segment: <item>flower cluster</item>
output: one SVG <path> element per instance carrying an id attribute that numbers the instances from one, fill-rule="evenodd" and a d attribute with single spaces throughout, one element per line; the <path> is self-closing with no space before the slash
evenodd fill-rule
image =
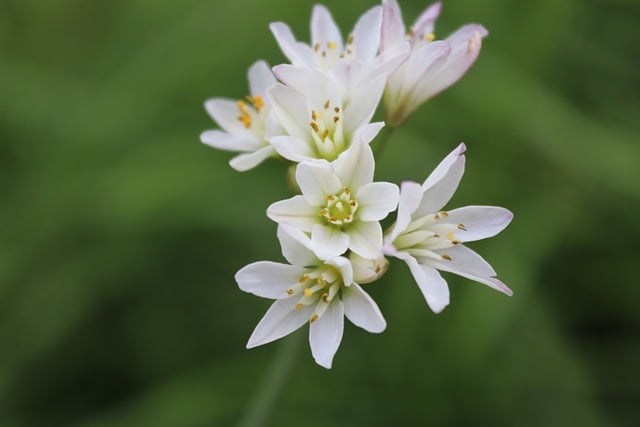
<path id="1" fill-rule="evenodd" d="M 238 171 L 247 171 L 271 156 L 289 160 L 295 169 L 295 186 L 301 193 L 269 205 L 266 216 L 278 224 L 277 234 L 286 263 L 261 261 L 246 265 L 235 276 L 241 290 L 275 301 L 254 330 L 246 347 L 250 348 L 279 339 L 309 322 L 309 343 L 316 363 L 329 369 L 342 337 L 344 317 L 369 332 L 378 333 L 386 329 L 386 322 L 378 306 L 361 285 L 379 280 L 389 268 L 388 256 L 405 261 L 432 311 L 439 313 L 449 304 L 449 288 L 438 270 L 454 273 L 511 295 L 511 290 L 499 280 L 489 264 L 463 244 L 495 235 L 508 225 L 513 215 L 503 207 L 470 206 L 448 211 L 443 210 L 459 184 L 465 167 L 465 144 L 461 144 L 436 167 L 423 184 L 405 181 L 400 185 L 374 181 L 375 158 L 369 144 L 384 126 L 399 127 L 421 104 L 457 81 L 476 60 L 486 30 L 478 23 L 464 26 L 445 39 L 437 41 L 433 28 L 442 6 L 439 2 L 426 9 L 409 29 L 405 27 L 396 0 L 385 0 L 362 15 L 345 40 L 327 8 L 317 4 L 312 11 L 310 44 L 297 40 L 287 24 L 276 22 L 269 27 L 289 63 L 270 68 L 265 61 L 258 61 L 248 69 L 249 95 L 238 101 L 216 98 L 206 101 L 205 108 L 221 129 L 203 132 L 201 141 L 219 149 L 241 152 L 229 162 Z M 385 122 L 371 122 L 379 103 L 384 104 Z M 396 211 L 396 222 L 384 232 L 380 221 Z"/>

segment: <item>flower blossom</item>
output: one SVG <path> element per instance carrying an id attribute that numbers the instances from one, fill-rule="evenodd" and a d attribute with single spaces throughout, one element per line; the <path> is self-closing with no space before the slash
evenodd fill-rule
<path id="1" fill-rule="evenodd" d="M 369 145 L 361 141 L 356 141 L 353 146 L 331 163 L 324 160 L 299 163 L 296 170 L 296 180 L 303 194 L 274 203 L 267 209 L 267 216 L 278 223 L 291 225 L 310 235 L 312 249 L 321 259 L 327 259 L 344 254 L 348 249 L 364 258 L 375 259 L 380 257 L 382 249 L 382 230 L 379 222 L 397 207 L 399 189 L 395 184 L 383 182 L 373 182 L 374 166 L 373 154 Z"/>
<path id="2" fill-rule="evenodd" d="M 267 89 L 276 83 L 276 79 L 266 62 L 258 61 L 249 68 L 248 75 L 250 94 L 243 100 L 233 100 L 221 98 L 214 98 L 206 101 L 205 107 L 210 116 L 218 123 L 222 130 L 209 130 L 202 133 L 200 138 L 203 143 L 222 150 L 237 151 L 243 153 L 230 160 L 230 166 L 239 171 L 246 171 L 258 165 L 267 158 L 277 153 L 268 141 L 272 135 L 278 135 L 284 133 L 272 112 L 266 94 Z"/>
<path id="3" fill-rule="evenodd" d="M 461 144 L 443 160 L 422 185 L 414 182 L 403 182 L 401 189 L 396 222 L 385 235 L 383 252 L 387 255 L 396 257 L 405 261 L 431 309 L 437 313 L 443 310 L 449 303 L 449 287 L 438 271 L 450 272 L 486 285 L 510 296 L 512 292 L 507 286 L 495 277 L 498 273 L 479 255 L 462 244 L 494 236 L 504 229 L 510 222 L 513 216 L 511 212 L 501 207 L 483 206 L 469 206 L 449 211 L 442 211 L 443 207 L 453 195 L 463 175 L 465 160 L 464 154 L 466 149 L 465 144 Z"/>
<path id="4" fill-rule="evenodd" d="M 274 341 L 296 330 L 308 321 L 310 323 L 309 340 L 313 357 L 318 364 L 328 369 L 332 367 L 332 361 L 342 339 L 345 315 L 353 324 L 373 333 L 381 333 L 386 327 L 386 322 L 377 305 L 358 283 L 361 278 L 357 273 L 362 270 L 354 267 L 349 259 L 341 256 L 324 259 L 317 257 L 311 247 L 308 237 L 294 228 L 281 225 L 277 229 L 283 255 L 290 264 L 262 261 L 249 264 L 237 272 L 235 278 L 241 290 L 262 297 L 276 300 L 257 325 L 247 344 L 248 349 Z M 368 277 L 362 277 L 363 282 Z"/>
<path id="5" fill-rule="evenodd" d="M 417 107 L 456 82 L 465 74 L 478 57 L 481 46 L 481 39 L 489 33 L 481 24 L 466 24 L 444 40 L 436 40 L 434 33 L 434 26 L 441 9 L 441 3 L 437 2 L 426 9 L 407 31 L 404 24 L 398 4 L 396 0 L 383 0 L 382 32 L 380 49 L 383 53 L 408 40 L 411 44 L 411 53 L 405 61 L 389 78 L 384 98 L 386 122 L 389 126 L 397 126 L 404 122 Z"/>

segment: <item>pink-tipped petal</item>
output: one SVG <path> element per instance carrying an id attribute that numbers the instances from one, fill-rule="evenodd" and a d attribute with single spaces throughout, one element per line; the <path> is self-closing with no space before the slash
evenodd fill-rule
<path id="1" fill-rule="evenodd" d="M 383 8 L 381 32 L 380 49 L 381 52 L 385 52 L 394 47 L 404 42 L 405 40 L 406 31 L 399 6 L 396 0 L 383 0 Z"/>

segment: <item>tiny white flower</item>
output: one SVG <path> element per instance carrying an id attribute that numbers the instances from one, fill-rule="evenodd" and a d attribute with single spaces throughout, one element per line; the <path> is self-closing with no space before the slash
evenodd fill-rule
<path id="1" fill-rule="evenodd" d="M 375 6 L 363 14 L 358 20 L 353 30 L 344 43 L 341 33 L 328 9 L 322 5 L 314 5 L 311 21 L 311 45 L 297 41 L 289 27 L 281 22 L 275 22 L 270 25 L 271 30 L 282 51 L 294 66 L 330 73 L 338 67 L 355 62 L 365 65 L 361 77 L 371 79 L 394 70 L 406 56 L 409 50 L 409 45 L 400 43 L 378 55 L 382 14 L 382 6 Z"/>
<path id="2" fill-rule="evenodd" d="M 223 98 L 214 98 L 206 101 L 205 108 L 210 115 L 223 130 L 209 130 L 202 133 L 200 138 L 203 143 L 222 150 L 243 152 L 231 160 L 230 165 L 238 171 L 246 171 L 256 166 L 269 157 L 277 154 L 268 141 L 271 136 L 284 133 L 282 128 L 273 114 L 266 96 L 266 90 L 276 83 L 276 79 L 266 62 L 258 61 L 249 68 L 248 79 L 251 93 L 246 98 L 237 101 Z"/>
<path id="3" fill-rule="evenodd" d="M 278 223 L 293 225 L 304 232 L 310 233 L 312 248 L 319 257 L 326 259 L 344 254 L 349 249 L 364 258 L 375 259 L 380 258 L 382 247 L 382 231 L 379 222 L 397 207 L 399 189 L 395 184 L 384 182 L 373 182 L 374 162 L 372 151 L 368 144 L 358 141 L 332 163 L 322 160 L 301 163 L 297 166 L 296 179 L 302 193 L 289 199 L 273 203 L 267 210 L 267 216 Z"/>
<path id="4" fill-rule="evenodd" d="M 318 364 L 328 369 L 332 367 L 332 361 L 342 339 L 345 315 L 353 324 L 373 333 L 381 333 L 386 327 L 386 322 L 376 303 L 358 284 L 359 278 L 350 261 L 344 257 L 321 259 L 312 251 L 308 237 L 294 228 L 281 225 L 278 228 L 278 236 L 284 256 L 290 264 L 262 261 L 249 264 L 236 273 L 235 278 L 241 290 L 262 297 L 276 300 L 260 321 L 248 341 L 247 348 L 251 348 L 271 342 L 291 333 L 307 322 L 310 323 L 309 339 L 313 357 Z"/>
<path id="5" fill-rule="evenodd" d="M 273 68 L 288 86 L 279 83 L 267 90 L 267 95 L 274 112 L 284 129 L 283 135 L 271 137 L 270 142 L 280 155 L 294 162 L 316 159 L 334 160 L 356 140 L 362 139 L 368 143 L 373 139 L 384 125 L 382 122 L 369 123 L 381 98 L 386 82 L 386 75 L 381 77 L 352 86 L 356 96 L 348 103 L 335 80 L 315 70 L 303 70 L 302 74 L 294 67 L 278 66 Z"/>
<path id="6" fill-rule="evenodd" d="M 481 39 L 489 33 L 481 24 L 466 24 L 444 40 L 436 40 L 434 33 L 434 26 L 441 9 L 441 3 L 437 2 L 426 9 L 407 31 L 404 24 L 398 4 L 396 0 L 383 0 L 383 14 L 382 33 L 380 51 L 384 52 L 408 40 L 411 44 L 411 53 L 405 61 L 389 78 L 384 98 L 386 121 L 389 126 L 397 126 L 404 122 L 414 110 L 426 101 L 458 81 L 468 70 L 478 57 L 481 46 Z"/>
<path id="7" fill-rule="evenodd" d="M 505 208 L 488 206 L 469 206 L 449 211 L 441 210 L 453 195 L 463 174 L 465 161 L 464 153 L 466 149 L 465 144 L 461 144 L 443 160 L 422 185 L 414 182 L 406 182 L 402 183 L 396 222 L 385 235 L 383 252 L 387 255 L 396 257 L 405 261 L 431 309 L 437 313 L 443 310 L 449 303 L 449 290 L 447 284 L 438 271 L 440 270 L 456 274 L 489 286 L 511 297 L 513 291 L 494 276 L 498 275 L 482 257 L 462 244 L 494 236 L 504 229 L 513 218 L 512 213 Z"/>

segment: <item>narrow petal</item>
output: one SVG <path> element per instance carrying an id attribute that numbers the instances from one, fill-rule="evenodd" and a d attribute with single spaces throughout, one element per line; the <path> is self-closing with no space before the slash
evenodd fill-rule
<path id="1" fill-rule="evenodd" d="M 254 152 L 242 154 L 235 157 L 229 162 L 232 168 L 240 172 L 243 172 L 253 168 L 268 158 L 276 153 L 275 149 L 271 146 L 266 146 Z"/>
<path id="2" fill-rule="evenodd" d="M 508 226 L 513 218 L 513 213 L 506 209 L 500 207 L 488 206 L 469 206 L 449 211 L 446 221 L 455 224 L 463 224 L 466 231 L 461 231 L 456 233 L 456 239 L 463 242 L 467 242 L 479 240 L 495 236 Z"/>
<path id="3" fill-rule="evenodd" d="M 380 51 L 384 52 L 404 42 L 406 33 L 406 31 L 399 6 L 396 0 L 383 0 L 383 7 L 382 24 L 380 46 Z"/>
<path id="4" fill-rule="evenodd" d="M 350 103 L 345 110 L 344 121 L 345 130 L 349 135 L 353 135 L 356 129 L 370 122 L 383 94 L 387 80 L 387 75 L 380 75 L 374 79 L 362 82 Z"/>
<path id="5" fill-rule="evenodd" d="M 247 348 L 251 348 L 271 342 L 291 333 L 307 322 L 313 311 L 313 306 L 306 306 L 298 310 L 292 309 L 299 299 L 299 295 L 289 298 L 275 301 L 257 325 L 247 344 Z"/>
<path id="6" fill-rule="evenodd" d="M 351 225 L 347 231 L 350 237 L 349 248 L 354 252 L 364 258 L 372 259 L 376 259 L 382 255 L 382 230 L 380 224 L 377 222 L 373 221 L 371 222 L 358 222 Z"/>
<path id="7" fill-rule="evenodd" d="M 313 9 L 311 23 L 311 34 L 312 44 L 314 47 L 317 43 L 323 48 L 327 48 L 327 43 L 336 43 L 336 47 L 340 52 L 343 48 L 343 43 L 341 33 L 328 9 L 322 5 L 315 5 Z"/>
<path id="8" fill-rule="evenodd" d="M 343 289 L 343 299 L 345 316 L 355 325 L 372 333 L 382 333 L 386 328 L 386 322 L 378 306 L 375 302 L 359 285 L 354 283 L 349 287 Z"/>
<path id="9" fill-rule="evenodd" d="M 273 67 L 273 71 L 279 80 L 289 87 L 301 93 L 305 93 L 309 85 L 309 69 L 289 64 L 281 64 Z"/>
<path id="10" fill-rule="evenodd" d="M 451 46 L 449 42 L 445 41 L 435 41 L 417 47 L 408 58 L 404 66 L 408 70 L 401 76 L 392 76 L 393 83 L 399 93 L 396 95 L 405 99 L 405 102 L 412 102 L 406 100 L 416 99 L 419 105 L 424 98 L 416 89 L 423 80 L 429 78 L 429 73 L 443 64 L 451 52 Z M 401 82 L 396 82 L 397 78 L 401 78 Z"/>
<path id="11" fill-rule="evenodd" d="M 407 226 L 410 224 L 413 212 L 418 208 L 423 196 L 422 186 L 416 182 L 406 181 L 401 184 L 396 222 L 385 240 L 389 243 L 393 242 L 398 235 L 406 230 Z"/>
<path id="12" fill-rule="evenodd" d="M 341 256 L 329 259 L 325 263 L 333 266 L 340 271 L 343 283 L 346 287 L 350 287 L 353 283 L 354 279 L 354 273 L 352 265 L 350 259 Z"/>
<path id="13" fill-rule="evenodd" d="M 277 236 L 280 243 L 282 254 L 289 263 L 293 265 L 302 267 L 314 265 L 318 265 L 320 262 L 311 249 L 311 243 L 309 237 L 297 228 L 284 224 L 279 224 L 277 231 Z"/>
<path id="14" fill-rule="evenodd" d="M 332 163 L 336 174 L 339 178 L 343 185 L 348 187 L 355 192 L 361 187 L 372 182 L 375 166 L 373 154 L 369 144 L 359 141 L 353 141 L 352 146 L 344 152 Z"/>
<path id="15" fill-rule="evenodd" d="M 297 42 L 293 34 L 288 26 L 281 22 L 275 22 L 270 24 L 271 31 L 284 55 L 290 60 L 292 64 L 302 66 L 313 66 L 313 53 L 310 47 L 301 43 Z"/>
<path id="16" fill-rule="evenodd" d="M 434 26 L 437 19 L 440 13 L 442 5 L 441 2 L 436 2 L 423 11 L 420 15 L 416 20 L 412 28 L 413 28 L 414 32 L 417 37 L 434 32 Z"/>
<path id="17" fill-rule="evenodd" d="M 253 64 L 248 71 L 248 77 L 250 90 L 252 96 L 264 96 L 268 88 L 274 85 L 277 81 L 268 64 L 265 61 L 261 60 Z"/>
<path id="18" fill-rule="evenodd" d="M 293 89 L 280 84 L 276 84 L 267 90 L 267 97 L 274 111 L 280 122 L 289 135 L 302 140 L 307 140 L 310 134 L 309 125 L 309 113 L 304 97 Z"/>
<path id="19" fill-rule="evenodd" d="M 355 196 L 359 204 L 358 217 L 361 221 L 379 221 L 385 218 L 391 212 L 395 210 L 398 204 L 399 194 L 399 189 L 397 185 L 385 182 L 375 182 L 366 185 L 360 188 Z"/>
<path id="20" fill-rule="evenodd" d="M 271 138 L 270 142 L 274 149 L 280 155 L 286 159 L 295 162 L 301 162 L 305 160 L 319 158 L 316 152 L 309 142 L 292 136 L 278 136 Z"/>
<path id="21" fill-rule="evenodd" d="M 336 298 L 331 303 L 323 315 L 316 321 L 310 325 L 310 329 L 309 340 L 313 356 L 317 364 L 330 370 L 333 358 L 338 349 L 343 335 L 344 321 L 344 307 L 342 301 Z"/>
<path id="22" fill-rule="evenodd" d="M 374 58 L 379 47 L 381 34 L 382 10 L 382 6 L 375 6 L 363 14 L 358 20 L 352 33 L 352 41 L 355 51 L 356 57 L 365 62 L 370 61 Z"/>
<path id="23" fill-rule="evenodd" d="M 319 160 L 315 162 L 308 162 L 300 163 L 296 170 L 296 180 L 301 190 L 302 194 L 310 206 L 326 206 L 328 195 L 334 195 L 342 189 L 343 185 L 332 169 L 329 163 L 323 160 Z"/>
<path id="24" fill-rule="evenodd" d="M 441 270 L 450 272 L 461 275 L 465 274 L 480 277 L 495 277 L 497 274 L 490 264 L 474 251 L 463 245 L 458 245 L 445 249 L 437 250 L 434 252 L 452 259 L 450 260 L 446 259 L 438 260 L 428 259 L 428 264 Z"/>
<path id="25" fill-rule="evenodd" d="M 406 262 L 428 305 L 434 313 L 439 313 L 450 303 L 450 293 L 447 283 L 437 271 L 436 269 L 426 265 L 422 265 L 413 257 L 403 252 L 399 252 L 397 257 L 402 259 Z"/>
<path id="26" fill-rule="evenodd" d="M 202 142 L 212 147 L 223 150 L 232 151 L 253 151 L 261 147 L 265 143 L 256 136 L 250 133 L 242 134 L 244 135 L 232 134 L 218 130 L 209 130 L 202 133 L 200 136 Z"/>
<path id="27" fill-rule="evenodd" d="M 247 129 L 242 122 L 238 120 L 238 114 L 239 112 L 237 102 L 232 100 L 219 98 L 214 98 L 206 101 L 205 104 L 205 108 L 208 113 L 222 129 L 232 134 L 250 138 L 255 137 L 252 132 Z"/>
<path id="28" fill-rule="evenodd" d="M 352 139 L 354 141 L 361 141 L 368 144 L 376 137 L 384 126 L 384 122 L 373 122 L 365 125 L 357 129 Z"/>
<path id="29" fill-rule="evenodd" d="M 288 298 L 287 290 L 297 283 L 300 277 L 307 273 L 307 269 L 297 266 L 267 261 L 260 261 L 248 265 L 244 267 L 236 273 L 235 279 L 241 290 L 264 298 L 277 299 Z"/>
<path id="30" fill-rule="evenodd" d="M 323 260 L 327 260 L 344 254 L 349 246 L 349 236 L 338 228 L 333 226 L 327 225 L 317 224 L 313 226 L 311 234 L 311 245 L 316 255 Z"/>
<path id="31" fill-rule="evenodd" d="M 317 208 L 309 205 L 303 196 L 298 195 L 288 199 L 276 202 L 270 205 L 267 210 L 267 216 L 272 220 L 276 222 L 291 225 L 305 232 L 311 232 L 313 228 L 319 221 L 319 213 Z"/>
<path id="32" fill-rule="evenodd" d="M 440 163 L 423 184 L 424 194 L 420 206 L 415 213 L 413 217 L 419 217 L 439 211 L 450 200 L 458 186 L 464 172 L 466 146 L 462 143 L 454 150 Z"/>

